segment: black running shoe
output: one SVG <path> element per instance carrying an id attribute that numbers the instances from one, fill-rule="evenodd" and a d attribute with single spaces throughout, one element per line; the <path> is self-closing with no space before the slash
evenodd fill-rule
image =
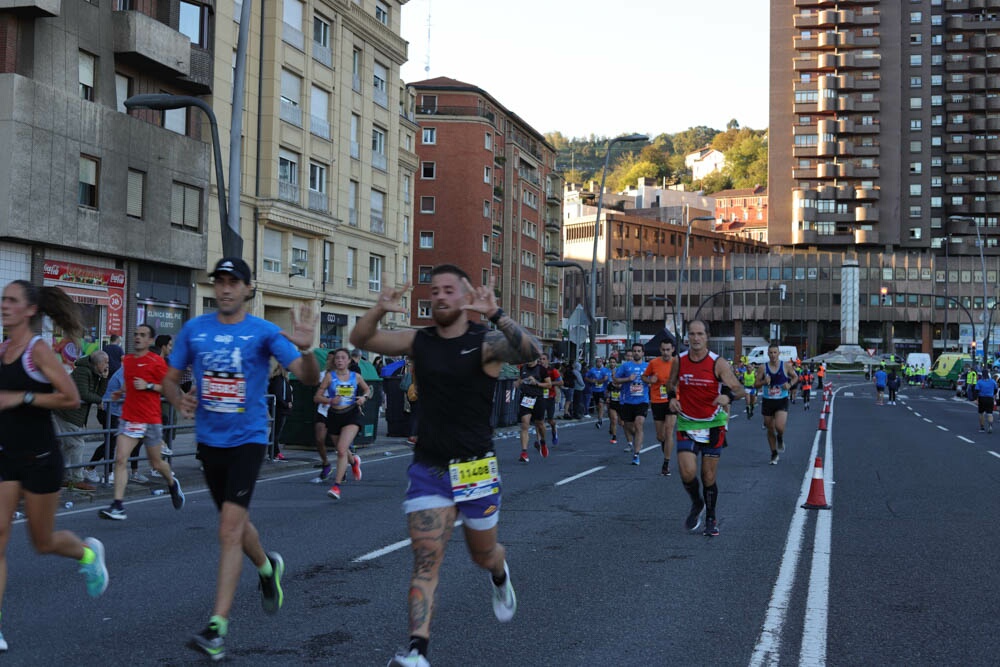
<path id="1" fill-rule="evenodd" d="M 704 502 L 699 499 L 696 503 L 692 503 L 691 509 L 684 523 L 685 530 L 692 533 L 697 531 L 701 524 L 701 515 L 704 508 Z"/>
<path id="2" fill-rule="evenodd" d="M 772 451 L 771 454 L 770 461 L 770 465 L 777 465 L 777 464 L 779 460 L 779 455 L 777 451 Z"/>
<path id="3" fill-rule="evenodd" d="M 175 476 L 174 480 L 174 484 L 169 487 L 169 491 L 174 509 L 179 510 L 185 505 L 185 497 L 179 481 Z"/>
<path id="4" fill-rule="evenodd" d="M 273 573 L 269 578 L 259 574 L 262 600 L 262 606 L 265 612 L 269 614 L 275 614 L 279 610 L 283 603 L 283 593 L 281 587 L 281 579 L 285 568 L 283 560 L 280 554 L 276 552 L 272 552 L 266 555 L 272 566 Z"/>
<path id="5" fill-rule="evenodd" d="M 716 518 L 707 518 L 705 528 L 703 534 L 706 536 L 712 537 L 719 536 L 720 532 L 718 526 Z"/>
<path id="6" fill-rule="evenodd" d="M 191 647 L 206 654 L 213 661 L 217 661 L 222 660 L 225 656 L 225 650 L 224 637 L 218 633 L 219 627 L 215 622 L 209 622 L 208 626 L 202 631 L 191 638 L 190 643 Z"/>
<path id="7" fill-rule="evenodd" d="M 782 434 L 776 434 L 777 450 L 779 452 L 784 452 L 785 448 Z"/>
<path id="8" fill-rule="evenodd" d="M 661 476 L 671 476 L 670 464 L 669 460 L 664 460 L 661 469 Z"/>

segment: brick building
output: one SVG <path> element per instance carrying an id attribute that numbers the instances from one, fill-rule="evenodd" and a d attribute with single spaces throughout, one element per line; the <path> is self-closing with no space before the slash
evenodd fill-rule
<path id="1" fill-rule="evenodd" d="M 727 234 L 755 240 L 767 243 L 768 205 L 767 189 L 764 185 L 751 188 L 725 190 L 714 193 L 715 202 L 716 231 Z"/>

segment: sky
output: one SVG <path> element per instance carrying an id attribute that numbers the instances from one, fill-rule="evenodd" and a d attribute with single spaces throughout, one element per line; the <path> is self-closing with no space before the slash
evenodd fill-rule
<path id="1" fill-rule="evenodd" d="M 514 0 L 409 0 L 402 8 L 402 37 L 409 42 L 408 61 L 400 71 L 404 83 L 445 76 L 478 86 L 541 133 L 557 131 L 568 137 L 610 136 L 634 132 L 656 135 L 681 131 L 701 124 L 722 130 L 734 118 L 744 127 L 765 129 L 768 122 L 769 4 L 767 0 Z M 430 17 L 430 37 L 428 50 L 428 13 Z"/>

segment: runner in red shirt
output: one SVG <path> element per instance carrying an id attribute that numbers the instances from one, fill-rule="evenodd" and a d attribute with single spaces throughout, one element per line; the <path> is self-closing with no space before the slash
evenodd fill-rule
<path id="1" fill-rule="evenodd" d="M 114 499 L 110 507 L 99 512 L 101 518 L 113 520 L 124 520 L 128 517 L 122 502 L 128 481 L 128 457 L 138 442 L 143 441 L 151 467 L 159 473 L 168 486 L 174 508 L 179 510 L 184 504 L 184 494 L 169 465 L 161 456 L 161 446 L 163 442 L 160 396 L 163 389 L 162 382 L 167 370 L 165 359 L 149 351 L 155 340 L 155 330 L 150 325 L 142 324 L 136 328 L 134 339 L 134 353 L 122 358 L 125 394 L 119 433 L 117 437 L 114 488 Z M 122 398 L 120 394 L 112 397 L 116 400 Z"/>

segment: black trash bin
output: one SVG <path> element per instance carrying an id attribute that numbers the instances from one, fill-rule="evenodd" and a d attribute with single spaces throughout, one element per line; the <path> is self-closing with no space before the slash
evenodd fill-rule
<path id="1" fill-rule="evenodd" d="M 410 414 L 405 411 L 405 404 L 403 392 L 401 388 L 402 376 L 396 376 L 384 377 L 382 383 L 385 407 L 385 416 L 387 424 L 387 437 L 409 437 Z"/>
<path id="2" fill-rule="evenodd" d="M 362 447 L 372 444 L 376 440 L 380 415 L 380 409 L 384 402 L 383 387 L 383 379 L 379 377 L 378 373 L 373 365 L 363 358 L 359 363 L 362 377 L 372 390 L 372 398 L 363 405 L 363 416 L 362 425 L 358 435 L 355 439 L 354 444 Z"/>

